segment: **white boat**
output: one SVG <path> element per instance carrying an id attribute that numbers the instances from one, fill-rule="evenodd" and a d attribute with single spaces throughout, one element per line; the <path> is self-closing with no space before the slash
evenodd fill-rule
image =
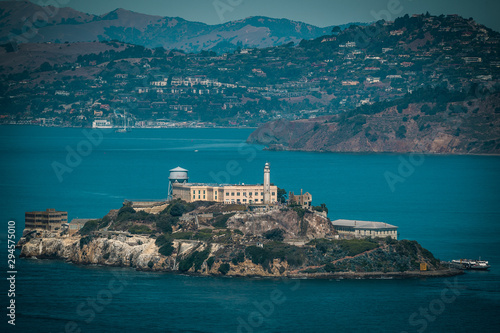
<path id="1" fill-rule="evenodd" d="M 463 259 L 460 259 L 456 260 L 452 260 L 452 263 L 458 266 L 462 269 L 475 270 L 487 270 L 491 267 L 490 266 L 488 261 L 480 260 Z"/>

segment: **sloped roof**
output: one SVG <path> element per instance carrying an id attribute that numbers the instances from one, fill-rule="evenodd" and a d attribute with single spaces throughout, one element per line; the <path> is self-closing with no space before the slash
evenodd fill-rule
<path id="1" fill-rule="evenodd" d="M 365 221 L 354 220 L 338 219 L 339 220 L 332 221 L 332 225 L 335 226 L 352 227 L 355 229 L 389 229 L 398 228 L 397 226 L 391 225 L 383 222 Z"/>
<path id="2" fill-rule="evenodd" d="M 179 166 L 175 168 L 168 170 L 171 172 L 186 172 L 189 170 L 184 169 Z"/>

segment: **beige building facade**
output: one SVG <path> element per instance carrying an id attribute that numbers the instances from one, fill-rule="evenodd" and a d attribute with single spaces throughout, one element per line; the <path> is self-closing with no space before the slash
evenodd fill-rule
<path id="1" fill-rule="evenodd" d="M 188 202 L 201 201 L 211 201 L 229 204 L 272 204 L 277 203 L 277 197 L 278 187 L 270 184 L 270 164 L 266 163 L 264 169 L 264 180 L 263 184 L 255 184 L 251 185 L 241 184 L 214 184 L 198 183 L 178 182 L 171 182 L 172 194 L 172 199 L 181 199 Z M 180 168 L 170 170 L 177 173 L 178 171 L 187 172 L 187 170 Z M 183 179 L 187 179 L 187 174 L 182 176 Z"/>
<path id="2" fill-rule="evenodd" d="M 189 183 L 179 183 L 177 184 L 173 184 L 173 198 L 176 199 L 178 198 L 188 202 L 201 201 L 211 201 L 232 204 L 265 204 L 264 199 L 264 185 L 219 185 L 215 184 L 211 185 L 207 184 Z M 266 204 L 272 204 L 277 202 L 277 186 L 271 185 L 269 187 L 269 193 L 270 201 Z"/>

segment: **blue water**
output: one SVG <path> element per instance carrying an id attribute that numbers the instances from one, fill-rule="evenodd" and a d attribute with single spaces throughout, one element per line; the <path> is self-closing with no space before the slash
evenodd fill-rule
<path id="1" fill-rule="evenodd" d="M 168 170 L 179 165 L 188 169 L 191 182 L 261 183 L 264 162 L 271 162 L 271 182 L 289 191 L 310 191 L 314 204 L 327 203 L 330 219 L 344 218 L 382 221 L 399 226 L 400 238 L 415 239 L 441 259 L 482 256 L 493 266 L 490 272 L 470 272 L 456 279 L 370 280 L 336 281 L 241 279 L 194 277 L 162 273 L 146 273 L 124 268 L 78 266 L 59 261 L 17 259 L 16 332 L 112 332 L 116 331 L 209 332 L 403 332 L 496 332 L 500 326 L 500 158 L 491 156 L 425 156 L 422 161 L 408 155 L 386 154 L 336 154 L 263 151 L 261 146 L 244 144 L 251 129 L 191 129 L 135 130 L 129 133 L 101 132 L 103 141 L 90 144 L 81 129 L 0 126 L 0 183 L 1 189 L 0 212 L 3 266 L 6 273 L 6 237 L 8 220 L 15 220 L 18 235 L 22 232 L 25 211 L 52 208 L 69 211 L 69 219 L 101 217 L 111 209 L 120 207 L 124 199 L 162 199 L 166 197 Z M 391 188 L 384 176 L 389 172 L 402 178 Z M 68 151 L 80 149 L 84 156 L 67 162 Z M 3 309 L 7 304 L 4 279 L 1 288 Z M 415 162 L 409 170 L 402 170 L 402 160 Z M 53 165 L 66 168 L 57 176 Z M 2 314 L 1 327 L 6 327 L 6 316 Z"/>

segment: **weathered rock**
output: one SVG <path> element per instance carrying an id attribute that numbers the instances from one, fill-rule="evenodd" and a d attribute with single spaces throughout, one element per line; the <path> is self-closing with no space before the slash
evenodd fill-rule
<path id="1" fill-rule="evenodd" d="M 284 230 L 286 239 L 297 238 L 305 238 L 309 239 L 330 237 L 335 235 L 336 233 L 329 219 L 317 213 L 307 212 L 306 211 L 302 219 L 294 210 L 288 209 L 283 210 L 275 210 L 261 213 L 249 212 L 243 212 L 236 214 L 229 219 L 227 223 L 228 227 L 232 229 L 240 229 L 244 234 L 261 235 L 267 231 L 278 228 Z"/>

